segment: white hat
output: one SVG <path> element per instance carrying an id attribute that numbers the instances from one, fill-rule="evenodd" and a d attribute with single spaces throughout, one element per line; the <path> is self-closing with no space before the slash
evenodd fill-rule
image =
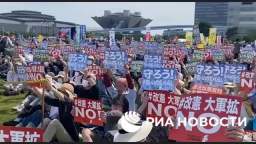
<path id="1" fill-rule="evenodd" d="M 152 123 L 148 121 L 141 121 L 140 116 L 138 113 L 134 112 L 128 112 L 123 115 L 118 122 L 118 125 L 119 131 L 116 132 L 114 136 L 114 142 L 138 142 L 144 139 L 148 136 L 151 131 L 153 127 Z"/>

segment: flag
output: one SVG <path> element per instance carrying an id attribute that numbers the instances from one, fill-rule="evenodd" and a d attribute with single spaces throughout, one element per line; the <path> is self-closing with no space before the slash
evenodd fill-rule
<path id="1" fill-rule="evenodd" d="M 188 45 L 192 45 L 193 39 L 193 33 L 191 32 L 186 32 L 186 42 Z"/>
<path id="2" fill-rule="evenodd" d="M 209 31 L 209 37 L 208 41 L 209 45 L 213 45 L 214 46 L 216 42 L 217 30 L 216 28 L 210 28 Z"/>

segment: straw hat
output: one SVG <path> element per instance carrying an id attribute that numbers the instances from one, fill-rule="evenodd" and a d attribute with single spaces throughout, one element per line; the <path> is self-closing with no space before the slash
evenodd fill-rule
<path id="1" fill-rule="evenodd" d="M 74 94 L 75 96 L 74 92 L 74 88 L 71 84 L 67 83 L 63 83 L 65 84 L 62 84 L 60 88 L 57 90 L 63 91 L 61 92 L 66 92 L 68 94 L 69 98 L 74 98 Z"/>

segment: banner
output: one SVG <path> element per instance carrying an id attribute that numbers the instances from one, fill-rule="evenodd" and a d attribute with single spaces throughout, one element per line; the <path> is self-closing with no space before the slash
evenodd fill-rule
<path id="1" fill-rule="evenodd" d="M 94 100 L 82 98 L 77 98 L 74 100 L 75 112 L 75 116 L 74 118 L 75 122 L 82 123 L 84 123 L 92 125 L 103 126 L 104 119 L 105 115 L 105 113 L 102 108 L 102 102 L 98 100 Z"/>
<path id="2" fill-rule="evenodd" d="M 193 28 L 193 34 L 195 43 L 198 44 L 201 42 L 200 35 L 200 33 L 198 25 L 195 25 Z"/>
<path id="3" fill-rule="evenodd" d="M 216 65 L 202 64 L 198 64 L 196 68 L 196 73 L 194 78 L 194 82 L 211 85 L 222 86 L 225 82 L 240 83 L 240 75 L 242 71 L 246 69 L 246 66 L 241 64 L 228 64 Z"/>
<path id="4" fill-rule="evenodd" d="M 161 68 L 163 67 L 163 63 L 162 56 L 156 55 L 144 55 L 144 68 Z"/>
<path id="5" fill-rule="evenodd" d="M 164 122 L 167 121 L 168 117 L 176 115 L 177 109 L 179 105 L 180 96 L 170 93 L 166 91 L 161 91 L 155 90 L 153 91 L 146 91 L 146 93 L 149 99 L 147 107 L 147 113 L 146 117 L 149 118 L 149 117 L 154 119 L 154 121 L 161 120 L 162 118 Z"/>
<path id="6" fill-rule="evenodd" d="M 41 129 L 32 128 L 18 127 L 4 126 L 0 126 L 0 142 L 21 142 L 25 143 L 32 142 L 43 142 L 43 137 L 44 131 Z"/>
<path id="7" fill-rule="evenodd" d="M 256 74 L 254 72 L 248 71 L 242 71 L 241 74 L 240 89 L 240 90 L 245 92 L 248 93 L 255 88 L 256 88 Z"/>
<path id="8" fill-rule="evenodd" d="M 116 44 L 115 37 L 115 32 L 113 31 L 109 31 L 109 41 L 110 47 L 113 46 L 117 45 Z"/>
<path id="9" fill-rule="evenodd" d="M 209 31 L 209 35 L 208 44 L 211 45 L 215 45 L 216 43 L 217 29 L 215 28 L 210 28 Z"/>
<path id="10" fill-rule="evenodd" d="M 87 55 L 81 54 L 69 54 L 68 63 L 69 70 L 79 71 L 83 71 L 87 66 Z"/>
<path id="11" fill-rule="evenodd" d="M 222 44 L 222 37 L 221 36 L 217 36 L 217 46 L 221 46 Z"/>
<path id="12" fill-rule="evenodd" d="M 163 69 L 165 68 L 159 69 L 152 69 L 144 68 L 143 73 L 142 89 L 145 90 L 159 90 L 174 91 L 175 87 L 175 82 L 177 75 L 176 69 Z"/>
<path id="13" fill-rule="evenodd" d="M 49 60 L 49 53 L 48 49 L 35 49 L 34 51 L 34 55 L 33 59 L 34 61 L 43 62 L 48 62 Z"/>
<path id="14" fill-rule="evenodd" d="M 219 95 L 201 94 L 191 94 L 189 95 L 183 95 L 180 101 L 177 113 L 177 119 L 185 120 L 187 124 L 181 123 L 177 124 L 175 128 L 171 129 L 169 135 L 169 139 L 173 139 L 179 142 L 230 142 L 234 141 L 224 135 L 226 129 L 230 124 L 232 116 L 234 122 L 237 122 L 240 115 L 242 103 L 242 97 L 236 96 Z M 204 126 L 200 121 L 202 121 L 202 118 L 208 118 Z M 198 121 L 197 125 L 195 121 Z M 189 120 L 192 119 L 193 121 Z"/>
<path id="15" fill-rule="evenodd" d="M 209 85 L 199 84 L 194 84 L 191 88 L 191 92 L 194 93 L 201 93 L 216 94 L 220 95 L 224 94 L 223 89 L 221 87 L 217 87 Z"/>
<path id="16" fill-rule="evenodd" d="M 127 53 L 126 53 L 123 51 L 105 51 L 105 58 L 103 62 L 104 63 L 104 67 L 107 68 L 114 70 L 116 70 L 122 72 L 124 71 L 124 65 L 128 63 L 128 58 Z"/>
<path id="17" fill-rule="evenodd" d="M 97 80 L 101 80 L 104 73 L 102 68 L 99 66 L 95 65 L 91 65 L 87 67 L 89 73 L 92 73 L 96 76 Z"/>
<path id="18" fill-rule="evenodd" d="M 186 44 L 191 46 L 193 43 L 193 33 L 191 32 L 186 32 L 186 37 L 185 35 L 186 39 Z"/>
<path id="19" fill-rule="evenodd" d="M 81 41 L 85 40 L 86 36 L 86 26 L 84 25 L 80 25 L 80 41 Z"/>

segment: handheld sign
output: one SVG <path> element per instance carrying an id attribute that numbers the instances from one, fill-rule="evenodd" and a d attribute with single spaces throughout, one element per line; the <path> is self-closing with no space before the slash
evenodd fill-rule
<path id="1" fill-rule="evenodd" d="M 17 127 L 4 126 L 0 126 L 0 142 L 20 142 L 24 143 L 33 142 L 43 142 L 43 137 L 44 131 L 40 129 L 33 128 Z"/>
<path id="2" fill-rule="evenodd" d="M 84 70 L 87 66 L 87 56 L 82 54 L 69 54 L 68 65 L 70 70 L 79 71 L 80 71 Z"/>
<path id="3" fill-rule="evenodd" d="M 74 102 L 75 110 L 75 116 L 74 120 L 77 122 L 81 123 L 85 123 L 93 125 L 102 126 L 104 121 L 103 119 L 105 116 L 105 114 L 103 110 L 102 109 L 102 102 L 98 100 L 85 99 L 80 98 L 76 98 Z"/>
<path id="4" fill-rule="evenodd" d="M 142 89 L 145 90 L 160 90 L 173 91 L 175 87 L 175 82 L 177 74 L 176 70 L 174 69 L 149 69 L 147 68 L 143 70 L 143 76 Z"/>
<path id="5" fill-rule="evenodd" d="M 92 73 L 96 76 L 97 80 L 101 80 L 104 73 L 102 68 L 99 66 L 95 65 L 91 65 L 86 68 L 88 68 L 88 72 L 91 73 Z"/>
<path id="6" fill-rule="evenodd" d="M 48 49 L 36 49 L 35 48 L 34 53 L 35 51 L 33 59 L 35 61 L 44 62 L 48 62 L 49 60 L 49 53 Z"/>
<path id="7" fill-rule="evenodd" d="M 246 71 L 242 71 L 241 74 L 240 89 L 240 90 L 248 93 L 252 90 L 254 89 L 252 88 L 256 88 L 256 74 L 254 72 Z"/>
<path id="8" fill-rule="evenodd" d="M 179 104 L 180 96 L 170 93 L 166 91 L 161 91 L 156 90 L 152 91 L 146 91 L 146 93 L 149 99 L 147 107 L 147 118 L 155 119 L 154 120 L 155 122 L 159 120 L 163 119 L 163 121 L 167 121 L 168 117 L 175 116 L 177 111 L 177 109 Z"/>
<path id="9" fill-rule="evenodd" d="M 159 55 L 144 55 L 144 68 L 163 68 L 163 62 L 162 57 L 161 55 L 157 56 Z"/>
<path id="10" fill-rule="evenodd" d="M 128 58 L 127 53 L 126 53 L 122 51 L 105 51 L 105 58 L 103 62 L 104 63 L 104 67 L 107 68 L 116 70 L 120 70 L 122 73 L 124 70 L 124 65 L 128 63 Z"/>
<path id="11" fill-rule="evenodd" d="M 240 83 L 240 77 L 241 71 L 245 70 L 246 68 L 246 66 L 245 65 L 237 64 L 232 64 L 216 65 L 202 64 L 198 64 L 196 68 L 196 72 L 194 80 L 195 82 L 205 84 L 209 84 L 219 86 L 223 86 L 225 82 Z"/>
<path id="12" fill-rule="evenodd" d="M 219 95 L 201 94 L 191 94 L 189 95 L 183 95 L 180 100 L 176 117 L 178 121 L 176 127 L 171 130 L 169 134 L 169 138 L 175 140 L 179 142 L 230 142 L 236 140 L 226 137 L 224 134 L 228 125 L 235 125 L 236 122 L 238 122 L 238 118 L 240 118 L 240 114 L 242 105 L 242 97 L 236 96 Z M 202 124 L 203 119 L 207 120 Z M 187 121 L 183 123 L 180 121 Z"/>

